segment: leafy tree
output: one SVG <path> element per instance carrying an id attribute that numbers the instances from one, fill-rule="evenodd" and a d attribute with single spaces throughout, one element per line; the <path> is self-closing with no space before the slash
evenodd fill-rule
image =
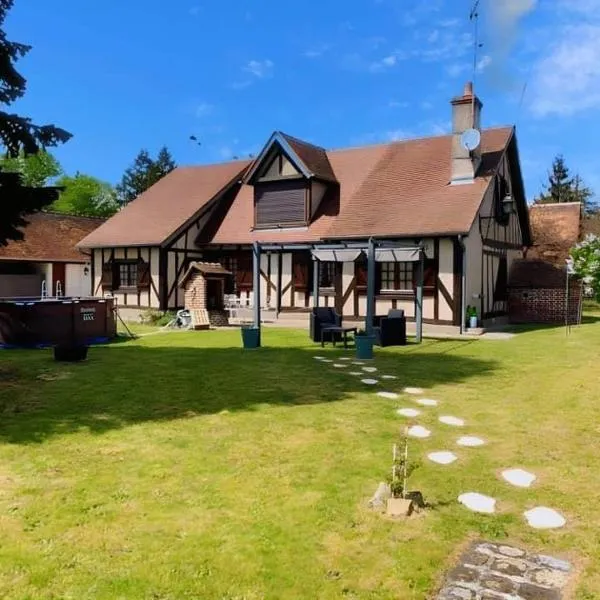
<path id="1" fill-rule="evenodd" d="M 115 191 L 109 184 L 89 175 L 78 173 L 73 177 L 64 175 L 57 182 L 57 186 L 63 188 L 58 199 L 51 205 L 50 209 L 56 212 L 83 216 L 110 217 L 118 211 L 119 207 Z"/>
<path id="2" fill-rule="evenodd" d="M 575 246 L 571 251 L 575 273 L 582 279 L 586 295 L 593 296 L 596 300 L 600 302 L 600 237 L 591 234 L 586 236 L 585 240 Z"/>
<path id="3" fill-rule="evenodd" d="M 24 186 L 40 188 L 46 186 L 63 173 L 59 163 L 53 155 L 46 151 L 41 150 L 34 154 L 26 155 L 22 150 L 17 157 L 6 157 L 0 161 L 0 167 L 4 172 L 20 173 L 22 177 L 22 182 Z"/>
<path id="4" fill-rule="evenodd" d="M 57 191 L 53 189 L 34 188 L 24 185 L 22 176 L 18 173 L 0 172 L 0 245 L 5 245 L 10 240 L 23 240 L 23 233 L 18 229 L 28 224 L 24 217 L 43 208 L 56 199 Z M 28 118 L 0 110 L 0 143 L 10 157 L 17 157 L 21 151 L 27 154 L 35 154 L 39 149 L 65 142 L 71 137 L 69 133 L 52 125 L 36 125 Z M 4 31 L 4 24 L 8 11 L 13 7 L 13 0 L 0 0 L 0 105 L 9 106 L 24 95 L 26 90 L 26 79 L 16 70 L 15 63 L 29 52 L 30 46 L 8 40 Z"/>
<path id="5" fill-rule="evenodd" d="M 136 157 L 132 166 L 126 170 L 120 183 L 117 187 L 117 193 L 119 200 L 122 204 L 126 204 L 136 198 L 177 167 L 167 147 L 163 147 L 159 152 L 156 159 L 153 159 L 146 149 L 141 150 Z"/>
<path id="6" fill-rule="evenodd" d="M 594 205 L 591 201 L 594 195 L 593 191 L 589 187 L 585 185 L 582 179 L 578 174 L 573 177 L 570 176 L 570 172 L 562 155 L 558 155 L 554 159 L 551 170 L 548 175 L 548 183 L 544 186 L 544 190 L 536 200 L 535 203 L 560 203 L 577 202 L 581 203 L 587 213 L 594 210 Z"/>

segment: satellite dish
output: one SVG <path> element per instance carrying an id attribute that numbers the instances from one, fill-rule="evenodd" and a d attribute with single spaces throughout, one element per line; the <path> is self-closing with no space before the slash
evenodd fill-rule
<path id="1" fill-rule="evenodd" d="M 464 148 L 469 151 L 473 151 L 478 148 L 481 142 L 481 133 L 476 129 L 469 129 L 462 134 L 461 139 L 461 143 Z"/>

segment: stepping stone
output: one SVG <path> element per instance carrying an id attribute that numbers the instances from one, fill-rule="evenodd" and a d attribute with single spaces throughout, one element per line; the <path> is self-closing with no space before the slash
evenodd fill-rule
<path id="1" fill-rule="evenodd" d="M 465 447 L 479 447 L 485 445 L 485 441 L 477 437 L 469 436 L 463 436 L 457 440 L 457 445 Z"/>
<path id="2" fill-rule="evenodd" d="M 347 368 L 348 366 L 349 365 L 338 363 L 336 363 L 332 365 L 334 366 L 332 367 L 337 368 Z"/>
<path id="3" fill-rule="evenodd" d="M 325 360 L 325 357 L 319 356 L 314 356 L 313 358 L 316 360 L 321 361 Z"/>
<path id="4" fill-rule="evenodd" d="M 385 392 L 378 392 L 377 395 L 383 398 L 393 400 L 397 399 L 400 396 L 396 393 L 391 392 L 387 392 L 383 391 Z"/>
<path id="5" fill-rule="evenodd" d="M 405 387 L 403 391 L 404 393 L 414 395 L 418 395 L 423 393 L 423 391 L 421 388 L 411 387 Z"/>
<path id="6" fill-rule="evenodd" d="M 551 508 L 543 507 L 537 507 L 533 509 L 525 512 L 524 515 L 530 526 L 536 529 L 551 529 L 563 527 L 566 523 L 566 519 L 559 513 Z"/>
<path id="7" fill-rule="evenodd" d="M 459 427 L 463 427 L 465 424 L 464 420 L 455 417 L 449 416 L 441 416 L 439 419 L 440 422 L 447 425 Z"/>
<path id="8" fill-rule="evenodd" d="M 417 403 L 423 406 L 430 407 L 435 407 L 439 404 L 437 400 L 429 399 L 420 399 L 416 401 L 418 402 Z"/>
<path id="9" fill-rule="evenodd" d="M 333 363 L 333 360 L 327 359 L 326 360 L 325 358 L 321 360 L 321 362 L 326 363 Z"/>
<path id="10" fill-rule="evenodd" d="M 513 469 L 511 470 L 506 470 L 502 472 L 502 477 L 509 483 L 514 486 L 524 488 L 529 488 L 534 482 L 537 478 L 534 474 L 527 472 L 521 469 Z"/>
<path id="11" fill-rule="evenodd" d="M 407 434 L 411 437 L 419 438 L 424 439 L 430 437 L 431 431 L 421 426 L 413 426 L 408 429 Z"/>
<path id="12" fill-rule="evenodd" d="M 377 368 L 373 367 L 364 367 L 361 369 L 365 372 L 369 373 L 373 373 L 377 372 Z"/>
<path id="13" fill-rule="evenodd" d="M 369 385 L 376 385 L 378 382 L 378 380 L 374 379 L 363 379 L 361 380 L 364 384 Z"/>
<path id="14" fill-rule="evenodd" d="M 354 365 L 359 366 L 363 366 L 364 364 L 363 362 L 355 361 L 351 363 Z"/>
<path id="15" fill-rule="evenodd" d="M 469 509 L 475 512 L 490 514 L 494 514 L 495 510 L 496 500 L 493 498 L 482 494 L 470 492 L 460 495 L 458 499 L 459 502 Z"/>
<path id="16" fill-rule="evenodd" d="M 351 361 L 351 358 L 345 357 L 343 358 L 338 359 L 341 361 Z"/>
<path id="17" fill-rule="evenodd" d="M 396 380 L 397 378 L 396 376 L 388 375 L 382 375 L 382 379 L 389 380 Z"/>
<path id="18" fill-rule="evenodd" d="M 363 373 L 361 372 L 353 371 L 348 373 L 351 375 L 356 376 L 363 376 Z"/>
<path id="19" fill-rule="evenodd" d="M 397 412 L 398 415 L 409 418 L 414 418 L 420 415 L 421 414 L 419 410 L 407 408 L 405 409 L 398 409 Z"/>
<path id="20" fill-rule="evenodd" d="M 447 465 L 451 464 L 459 458 L 453 453 L 448 451 L 443 451 L 441 452 L 436 452 L 428 454 L 428 458 L 433 462 L 443 465 Z"/>

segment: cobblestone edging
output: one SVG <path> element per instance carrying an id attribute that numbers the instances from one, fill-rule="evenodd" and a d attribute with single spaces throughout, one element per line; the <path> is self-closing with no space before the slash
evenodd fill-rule
<path id="1" fill-rule="evenodd" d="M 475 541 L 462 555 L 457 566 L 448 575 L 443 587 L 436 600 L 562 600 L 564 591 L 573 569 L 569 562 L 544 555 L 535 555 L 514 547 Z"/>

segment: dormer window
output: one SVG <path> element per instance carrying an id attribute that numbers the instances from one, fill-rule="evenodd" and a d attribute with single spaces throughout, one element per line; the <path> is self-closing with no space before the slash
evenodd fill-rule
<path id="1" fill-rule="evenodd" d="M 276 131 L 269 141 L 246 175 L 245 181 L 254 187 L 254 228 L 259 229 L 307 227 L 314 216 L 329 186 L 337 183 L 326 152 L 323 148 L 311 145 Z"/>

